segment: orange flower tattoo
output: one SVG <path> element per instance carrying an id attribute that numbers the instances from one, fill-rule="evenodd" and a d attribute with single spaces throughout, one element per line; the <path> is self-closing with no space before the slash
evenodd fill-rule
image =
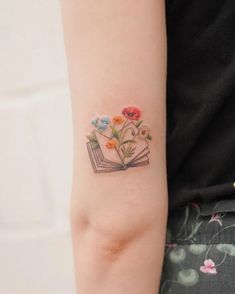
<path id="1" fill-rule="evenodd" d="M 124 117 L 121 115 L 114 115 L 112 121 L 113 119 L 113 123 L 116 124 L 122 124 L 124 121 Z"/>
<path id="2" fill-rule="evenodd" d="M 114 139 L 112 139 L 106 142 L 106 147 L 109 149 L 114 149 L 117 145 L 117 141 Z"/>

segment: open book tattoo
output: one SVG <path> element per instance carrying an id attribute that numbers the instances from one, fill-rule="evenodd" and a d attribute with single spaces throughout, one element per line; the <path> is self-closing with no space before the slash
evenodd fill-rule
<path id="1" fill-rule="evenodd" d="M 152 139 L 150 132 L 150 128 L 146 125 L 143 124 L 143 120 L 141 120 L 141 110 L 135 106 L 130 106 L 122 108 L 122 114 L 118 115 L 114 115 L 111 119 L 109 116 L 102 116 L 94 118 L 91 122 L 93 129 L 87 137 L 88 138 L 87 147 L 92 166 L 95 173 L 102 173 L 120 171 L 132 167 L 143 166 L 149 164 L 149 143 Z"/>

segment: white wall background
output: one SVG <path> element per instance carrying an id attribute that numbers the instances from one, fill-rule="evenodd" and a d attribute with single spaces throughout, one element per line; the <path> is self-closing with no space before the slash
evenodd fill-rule
<path id="1" fill-rule="evenodd" d="M 75 294 L 72 253 L 68 217 L 69 202 L 72 167 L 72 144 L 71 117 L 64 50 L 59 5 L 59 0 L 0 0 L 0 293 L 7 294 Z"/>

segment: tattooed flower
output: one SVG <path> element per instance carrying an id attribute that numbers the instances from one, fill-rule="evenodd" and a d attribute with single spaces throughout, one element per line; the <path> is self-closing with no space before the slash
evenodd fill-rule
<path id="1" fill-rule="evenodd" d="M 103 116 L 105 117 L 101 117 L 100 120 L 102 123 L 108 125 L 110 122 L 110 118 L 107 116 Z"/>
<path id="2" fill-rule="evenodd" d="M 219 214 L 218 213 L 214 213 L 213 215 L 212 213 L 211 220 L 210 218 L 209 223 L 213 222 L 217 222 L 221 227 L 222 225 L 222 220 Z"/>
<path id="3" fill-rule="evenodd" d="M 144 125 L 143 126 L 139 128 L 138 137 L 141 139 L 146 139 L 150 133 L 150 128 L 148 126 Z"/>
<path id="4" fill-rule="evenodd" d="M 107 129 L 110 122 L 110 118 L 106 116 L 100 118 L 98 117 L 94 118 L 91 122 L 92 126 L 93 124 L 97 130 L 101 131 L 105 131 Z"/>
<path id="5" fill-rule="evenodd" d="M 124 117 L 121 115 L 114 115 L 112 121 L 113 119 L 113 123 L 116 124 L 122 124 L 124 120 Z"/>
<path id="6" fill-rule="evenodd" d="M 204 261 L 204 265 L 200 267 L 200 271 L 204 273 L 211 274 L 217 274 L 217 270 L 215 266 L 215 264 L 211 259 L 207 259 Z"/>
<path id="7" fill-rule="evenodd" d="M 100 115 L 98 114 L 90 121 L 92 130 L 87 137 L 88 141 L 86 143 L 87 150 L 90 158 L 93 170 L 96 173 L 104 173 L 125 170 L 131 167 L 135 167 L 147 165 L 149 164 L 149 159 L 147 155 L 150 151 L 148 141 L 152 140 L 149 127 L 148 126 L 144 126 L 141 109 L 130 104 L 129 106 L 123 107 L 120 112 L 115 113 L 111 116 L 107 115 Z M 168 244 L 169 248 L 175 249 L 175 244 Z M 176 258 L 178 253 L 174 251 Z"/>
<path id="8" fill-rule="evenodd" d="M 100 122 L 96 125 L 96 128 L 100 131 L 105 131 L 107 129 L 108 125 Z"/>
<path id="9" fill-rule="evenodd" d="M 117 145 L 117 141 L 114 139 L 109 140 L 106 144 L 106 148 L 110 149 L 114 149 Z"/>
<path id="10" fill-rule="evenodd" d="M 139 108 L 132 106 L 127 107 L 123 108 L 122 113 L 125 117 L 131 120 L 138 120 L 140 118 L 141 114 L 141 110 Z"/>

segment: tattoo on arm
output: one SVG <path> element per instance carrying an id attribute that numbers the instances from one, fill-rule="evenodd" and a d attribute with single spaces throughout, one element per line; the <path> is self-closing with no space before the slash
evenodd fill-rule
<path id="1" fill-rule="evenodd" d="M 93 127 L 91 132 L 87 137 L 88 140 L 87 147 L 92 166 L 95 173 L 103 173 L 119 171 L 123 171 L 131 167 L 135 167 L 147 165 L 149 164 L 149 143 L 152 139 L 150 132 L 150 128 L 146 125 L 143 124 L 143 120 L 141 118 L 142 114 L 140 108 L 135 106 L 127 106 L 122 109 L 121 114 L 114 115 L 111 119 L 108 115 L 97 116 L 90 122 Z"/>

